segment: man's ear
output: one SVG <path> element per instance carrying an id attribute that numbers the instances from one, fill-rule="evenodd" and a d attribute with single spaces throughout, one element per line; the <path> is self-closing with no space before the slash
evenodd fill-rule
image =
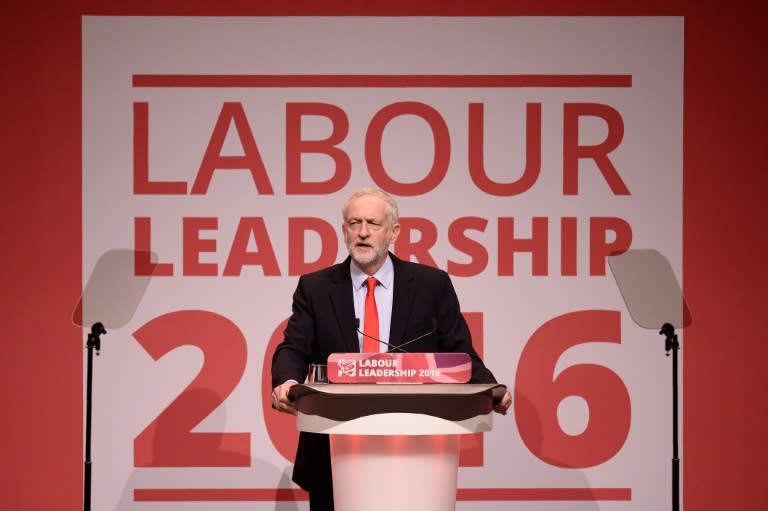
<path id="1" fill-rule="evenodd" d="M 343 221 L 340 227 L 341 227 L 342 238 L 346 244 L 347 238 L 347 233 L 345 228 L 346 226 L 344 222 Z"/>
<path id="2" fill-rule="evenodd" d="M 392 227 L 392 237 L 390 243 L 394 243 L 397 239 L 399 235 L 400 231 L 400 225 L 399 223 L 395 223 Z"/>

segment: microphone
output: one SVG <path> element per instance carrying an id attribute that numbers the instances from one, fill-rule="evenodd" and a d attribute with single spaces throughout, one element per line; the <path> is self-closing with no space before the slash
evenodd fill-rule
<path id="1" fill-rule="evenodd" d="M 432 334 L 437 330 L 437 324 L 436 320 L 433 316 L 431 319 L 432 326 L 431 330 L 398 346 L 391 344 L 367 334 L 359 329 L 360 323 L 359 318 L 355 318 L 355 327 L 358 333 L 359 333 L 365 337 L 372 339 L 388 347 L 386 353 L 391 353 L 394 349 L 404 353 L 409 353 L 401 347 L 408 345 Z"/>

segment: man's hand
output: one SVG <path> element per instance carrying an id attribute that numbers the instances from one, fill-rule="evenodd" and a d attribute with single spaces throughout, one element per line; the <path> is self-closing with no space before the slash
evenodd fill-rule
<path id="1" fill-rule="evenodd" d="M 501 414 L 506 415 L 508 409 L 512 403 L 512 399 L 511 392 L 507 391 L 500 402 L 494 406 L 494 411 Z"/>
<path id="2" fill-rule="evenodd" d="M 298 411 L 294 406 L 293 402 L 289 399 L 288 394 L 289 390 L 292 386 L 297 385 L 297 381 L 290 380 L 275 387 L 272 393 L 272 406 L 281 412 L 297 415 Z"/>

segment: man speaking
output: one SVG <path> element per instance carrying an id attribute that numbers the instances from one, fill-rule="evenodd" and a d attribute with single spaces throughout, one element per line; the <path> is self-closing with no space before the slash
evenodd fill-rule
<path id="1" fill-rule="evenodd" d="M 393 198 L 381 189 L 364 188 L 352 194 L 342 206 L 342 232 L 349 255 L 343 262 L 322 270 L 301 276 L 293 298 L 292 313 L 284 333 L 284 340 L 277 348 L 272 360 L 272 404 L 278 411 L 294 414 L 298 413 L 288 397 L 289 388 L 305 379 L 310 364 L 326 364 L 329 354 L 341 352 L 378 352 L 409 343 L 407 352 L 463 352 L 470 356 L 472 363 L 471 383 L 497 383 L 472 347 L 470 331 L 461 313 L 458 299 L 447 272 L 424 265 L 400 260 L 389 252 L 389 246 L 396 241 L 400 231 L 398 207 Z M 311 511 L 333 511 L 333 493 L 329 442 L 328 435 L 300 432 L 292 480 L 309 493 Z M 508 391 L 494 411 L 505 414 L 511 403 L 511 395 Z"/>

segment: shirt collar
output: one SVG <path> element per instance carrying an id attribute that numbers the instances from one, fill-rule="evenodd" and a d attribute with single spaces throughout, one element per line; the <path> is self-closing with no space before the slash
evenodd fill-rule
<path id="1" fill-rule="evenodd" d="M 378 281 L 380 285 L 387 289 L 393 284 L 394 272 L 394 267 L 391 259 L 388 255 L 382 267 L 373 275 Z M 369 276 L 359 268 L 353 260 L 351 260 L 350 269 L 350 273 L 354 289 L 357 289 L 365 285 L 366 280 Z"/>

